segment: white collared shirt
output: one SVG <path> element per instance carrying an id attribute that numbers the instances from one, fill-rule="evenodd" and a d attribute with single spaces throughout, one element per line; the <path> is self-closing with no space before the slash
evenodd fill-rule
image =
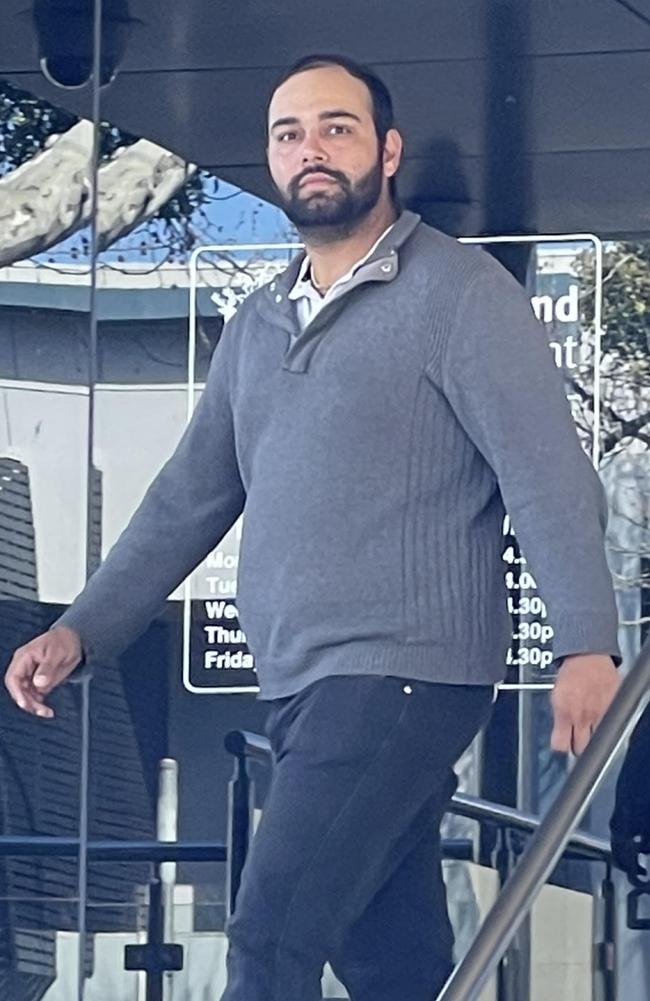
<path id="1" fill-rule="evenodd" d="M 306 255 L 302 263 L 296 281 L 288 294 L 288 298 L 296 301 L 297 318 L 301 331 L 312 321 L 322 308 L 345 291 L 345 288 L 355 273 L 373 253 L 379 244 L 390 231 L 395 223 L 391 223 L 364 256 L 359 260 L 342 276 L 334 282 L 323 297 L 314 287 L 310 279 L 310 258 Z"/>

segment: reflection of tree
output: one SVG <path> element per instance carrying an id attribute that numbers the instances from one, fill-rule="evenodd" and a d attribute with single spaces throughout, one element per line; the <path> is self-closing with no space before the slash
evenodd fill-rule
<path id="1" fill-rule="evenodd" d="M 635 597 L 650 587 L 649 557 L 650 553 L 650 244 L 621 242 L 609 245 L 605 250 L 603 264 L 603 325 L 601 376 L 601 421 L 600 438 L 601 472 L 608 489 L 611 514 L 609 548 L 617 589 L 627 595 L 622 605 L 623 621 L 629 625 L 640 625 L 646 620 Z M 595 261 L 593 252 L 584 252 L 576 258 L 575 269 L 584 289 L 583 310 L 585 323 L 593 329 L 593 293 Z M 572 387 L 583 403 L 582 427 L 593 420 L 593 382 L 589 366 L 584 365 L 572 380 Z"/>
<path id="2" fill-rule="evenodd" d="M 255 289 L 265 284 L 286 268 L 287 262 L 286 252 L 277 252 L 265 257 L 263 252 L 256 252 L 244 260 L 239 260 L 231 253 L 220 251 L 202 255 L 201 260 L 201 281 L 212 289 L 211 297 L 226 321 L 236 312 L 240 303 Z"/>
<path id="3" fill-rule="evenodd" d="M 0 80 L 0 267 L 43 251 L 86 226 L 90 220 L 93 146 L 93 126 Z M 98 239 L 101 250 L 145 222 L 151 224 L 157 236 L 162 224 L 164 241 L 169 249 L 185 250 L 195 241 L 188 220 L 205 199 L 203 180 L 196 168 L 153 142 L 132 137 L 105 123 L 100 134 L 98 180 Z"/>
<path id="4" fill-rule="evenodd" d="M 601 375 L 601 421 L 600 454 L 605 459 L 619 453 L 634 441 L 647 448 L 650 444 L 650 245 L 619 243 L 605 249 L 603 265 L 603 325 Z M 583 286 L 582 309 L 586 324 L 593 329 L 594 315 L 594 279 L 595 259 L 593 251 L 585 251 L 576 257 L 575 270 Z M 589 375 L 589 365 L 579 368 L 577 377 L 572 380 L 573 389 L 583 400 L 588 418 L 593 417 L 593 381 Z"/>

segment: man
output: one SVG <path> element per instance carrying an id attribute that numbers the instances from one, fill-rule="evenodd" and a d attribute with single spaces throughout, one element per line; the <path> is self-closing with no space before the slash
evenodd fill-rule
<path id="1" fill-rule="evenodd" d="M 245 507 L 237 598 L 241 621 L 256 659 L 261 697 L 271 702 L 267 728 L 276 761 L 272 784 L 244 874 L 229 934 L 227 1001 L 317 1001 L 323 964 L 328 960 L 355 1001 L 431 1001 L 450 973 L 452 942 L 440 872 L 437 829 L 455 782 L 453 764 L 490 715 L 494 683 L 502 678 L 510 633 L 503 579 L 501 528 L 505 502 L 550 609 L 560 670 L 554 696 L 554 748 L 581 751 L 610 701 L 617 683 L 616 611 L 602 544 L 606 513 L 600 484 L 578 442 L 557 370 L 524 292 L 492 258 L 441 234 L 396 205 L 393 186 L 403 150 L 386 87 L 368 71 L 339 57 L 308 57 L 288 71 L 273 92 L 268 112 L 268 162 L 273 181 L 307 248 L 280 278 L 250 296 L 224 331 L 192 423 L 104 564 L 52 631 L 18 650 L 6 676 L 9 691 L 24 710 L 50 716 L 44 697 L 73 670 L 84 652 L 100 659 L 136 637 L 170 592 L 217 543 Z"/>

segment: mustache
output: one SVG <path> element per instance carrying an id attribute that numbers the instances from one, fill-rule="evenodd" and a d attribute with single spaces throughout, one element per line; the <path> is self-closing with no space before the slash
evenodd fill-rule
<path id="1" fill-rule="evenodd" d="M 304 179 L 314 174 L 323 174 L 337 181 L 343 186 L 347 188 L 349 185 L 348 179 L 343 173 L 323 167 L 311 167 L 304 170 L 291 181 L 290 188 L 291 192 L 296 192 Z"/>

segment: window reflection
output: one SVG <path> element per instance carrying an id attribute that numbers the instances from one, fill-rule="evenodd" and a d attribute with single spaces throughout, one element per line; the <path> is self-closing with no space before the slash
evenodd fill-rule
<path id="1" fill-rule="evenodd" d="M 15 649 L 46 630 L 85 580 L 86 461 L 88 437 L 88 315 L 90 300 L 90 271 L 86 181 L 92 149 L 92 127 L 68 112 L 0 80 L 0 656 L 3 672 Z M 57 717 L 46 723 L 19 711 L 0 689 L 0 834 L 78 838 L 81 764 L 81 718 L 78 686 L 68 685 L 51 696 Z M 43 996 L 62 973 L 57 953 L 60 940 L 78 929 L 78 867 L 76 857 L 0 857 L 0 996 L 24 1001 Z M 73 983 L 76 973 L 76 953 L 67 972 Z"/>

